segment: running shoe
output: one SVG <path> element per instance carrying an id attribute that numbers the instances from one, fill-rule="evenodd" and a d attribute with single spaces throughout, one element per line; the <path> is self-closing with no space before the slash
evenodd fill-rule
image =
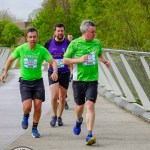
<path id="1" fill-rule="evenodd" d="M 32 136 L 35 138 L 40 138 L 40 134 L 39 134 L 37 129 L 35 128 L 36 129 L 32 129 Z"/>
<path id="2" fill-rule="evenodd" d="M 74 134 L 79 135 L 81 131 L 81 126 L 83 119 L 79 122 L 77 120 L 76 123 L 73 129 Z"/>
<path id="3" fill-rule="evenodd" d="M 96 143 L 96 139 L 91 135 L 87 135 L 86 139 L 86 143 L 85 144 L 87 145 L 91 145 Z"/>
<path id="4" fill-rule="evenodd" d="M 22 126 L 23 129 L 27 129 L 28 127 L 28 122 L 29 116 L 23 116 L 22 125 Z"/>
<path id="5" fill-rule="evenodd" d="M 58 124 L 59 126 L 63 126 L 62 118 L 60 117 L 58 117 Z"/>
<path id="6" fill-rule="evenodd" d="M 53 116 L 51 122 L 50 120 L 50 125 L 54 127 L 56 124 L 57 120 L 57 116 Z"/>

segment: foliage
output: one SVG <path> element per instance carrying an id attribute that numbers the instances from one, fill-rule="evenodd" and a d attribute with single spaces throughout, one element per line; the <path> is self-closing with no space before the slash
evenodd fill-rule
<path id="1" fill-rule="evenodd" d="M 4 42 L 2 34 L 4 30 L 6 25 L 9 21 L 5 20 L 1 20 L 3 21 L 0 21 L 0 44 L 2 44 L 3 46 Z"/>
<path id="2" fill-rule="evenodd" d="M 50 38 L 53 37 L 53 28 L 55 23 L 59 23 L 60 22 L 65 24 L 66 27 L 69 22 L 69 5 L 68 0 L 63 1 L 57 0 L 47 0 L 43 5 L 43 7 L 39 13 L 38 13 L 36 17 L 33 21 L 33 26 L 37 28 L 39 32 L 39 35 L 40 43 L 43 44 Z M 46 18 L 48 19 L 45 19 Z"/>
<path id="3" fill-rule="evenodd" d="M 13 23 L 12 22 L 8 22 L 5 26 L 4 31 L 3 29 L 2 35 L 4 43 L 8 46 L 14 46 L 21 36 L 21 32 L 22 33 L 20 29 Z"/>
<path id="4" fill-rule="evenodd" d="M 150 5 L 150 0 L 121 0 L 123 1 L 117 0 L 83 0 L 43 0 L 42 7 L 33 11 L 29 16 L 29 21 L 33 21 L 33 26 L 37 28 L 39 32 L 40 43 L 43 44 L 50 38 L 53 37 L 53 28 L 54 24 L 60 22 L 65 24 L 66 29 L 66 33 L 72 33 L 75 39 L 76 38 L 82 35 L 81 34 L 79 29 L 80 25 L 83 20 L 92 20 L 96 22 L 97 28 L 97 32 L 96 37 L 101 40 L 103 47 L 108 48 L 121 49 L 141 51 L 150 51 L 150 9 L 149 11 Z M 4 30 L 5 22 L 0 22 L 0 44 L 3 42 L 2 37 L 2 31 Z M 8 14 L 5 16 L 11 16 L 6 10 L 1 13 L 4 21 L 4 14 Z"/>

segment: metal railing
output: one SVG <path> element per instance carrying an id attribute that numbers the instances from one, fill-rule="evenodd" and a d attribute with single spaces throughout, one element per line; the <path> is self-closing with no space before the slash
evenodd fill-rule
<path id="1" fill-rule="evenodd" d="M 5 47 L 0 47 L 0 74 L 1 74 L 3 69 L 4 69 L 5 64 L 10 54 L 11 53 L 9 48 Z"/>
<path id="2" fill-rule="evenodd" d="M 108 60 L 109 60 L 111 65 L 110 69 L 107 69 L 103 63 L 99 63 L 99 75 L 100 73 L 99 80 L 99 84 L 100 86 L 105 88 L 107 91 L 111 91 L 115 93 L 117 97 L 118 96 L 124 97 L 131 103 L 136 103 L 141 105 L 146 111 L 150 111 L 150 53 L 148 52 L 124 51 L 126 50 L 103 49 L 104 54 Z"/>

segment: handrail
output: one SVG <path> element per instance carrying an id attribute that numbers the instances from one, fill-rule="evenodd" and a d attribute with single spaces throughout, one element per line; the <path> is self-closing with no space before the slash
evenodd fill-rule
<path id="1" fill-rule="evenodd" d="M 150 55 L 150 52 L 143 52 L 133 51 L 125 50 L 111 49 L 103 48 L 103 51 L 107 52 L 111 52 L 120 53 L 131 54 L 144 55 Z"/>
<path id="2" fill-rule="evenodd" d="M 104 80 L 106 84 L 105 87 L 106 91 L 112 90 L 116 95 L 117 96 L 119 96 L 118 93 L 122 93 L 119 95 L 125 98 L 126 98 L 129 103 L 135 103 L 139 104 L 144 107 L 145 110 L 150 111 L 150 95 L 149 91 L 150 87 L 150 52 L 145 52 L 129 51 L 125 50 L 109 49 L 103 48 L 103 51 L 105 56 L 110 62 L 111 66 L 109 70 L 107 72 L 103 65 L 99 65 L 100 69 L 99 68 L 100 74 L 99 84 L 101 87 L 101 81 L 103 84 L 102 87 L 104 87 L 104 82 L 103 82 Z M 108 86 L 112 86 L 110 87 L 108 89 Z M 103 76 L 100 75 L 103 74 Z"/>

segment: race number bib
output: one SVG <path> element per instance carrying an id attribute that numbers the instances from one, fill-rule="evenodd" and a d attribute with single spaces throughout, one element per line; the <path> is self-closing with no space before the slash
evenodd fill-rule
<path id="1" fill-rule="evenodd" d="M 63 60 L 64 59 L 55 59 L 57 63 L 57 68 L 63 68 L 64 67 Z"/>
<path id="2" fill-rule="evenodd" d="M 88 57 L 88 61 L 85 62 L 84 61 L 83 66 L 91 65 L 95 65 L 96 63 L 95 54 L 89 54 Z"/>
<path id="3" fill-rule="evenodd" d="M 37 58 L 25 58 L 24 61 L 24 67 L 27 68 L 37 68 Z"/>

